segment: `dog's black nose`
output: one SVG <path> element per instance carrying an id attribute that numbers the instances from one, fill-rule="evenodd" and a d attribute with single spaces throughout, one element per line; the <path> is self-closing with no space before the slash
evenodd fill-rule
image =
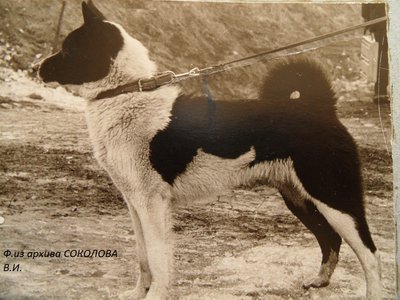
<path id="1" fill-rule="evenodd" d="M 45 83 L 55 81 L 54 76 L 54 69 L 53 65 L 46 60 L 39 63 L 34 66 L 36 70 L 37 77 Z"/>

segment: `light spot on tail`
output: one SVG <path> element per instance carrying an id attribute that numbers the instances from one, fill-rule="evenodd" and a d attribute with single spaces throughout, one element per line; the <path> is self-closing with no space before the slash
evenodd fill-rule
<path id="1" fill-rule="evenodd" d="M 300 92 L 296 90 L 294 91 L 290 94 L 290 99 L 292 100 L 296 100 L 300 99 L 301 94 L 300 93 Z"/>

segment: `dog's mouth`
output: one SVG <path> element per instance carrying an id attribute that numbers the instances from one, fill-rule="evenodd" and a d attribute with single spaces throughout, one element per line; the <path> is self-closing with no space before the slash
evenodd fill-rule
<path id="1" fill-rule="evenodd" d="M 44 86 L 49 88 L 53 88 L 54 89 L 61 86 L 59 83 L 54 81 L 55 82 L 44 82 Z"/>
<path id="2" fill-rule="evenodd" d="M 39 74 L 37 74 L 37 78 L 40 80 L 41 80 L 45 87 L 55 89 L 61 87 L 65 89 L 67 91 L 71 93 L 76 96 L 80 96 L 79 91 L 79 87 L 78 85 L 70 84 L 60 84 L 59 82 L 55 81 L 46 82 L 44 81 L 43 80 Z"/>
<path id="3" fill-rule="evenodd" d="M 71 93 L 76 96 L 80 96 L 79 90 L 79 86 L 71 84 L 64 84 L 64 85 L 54 81 L 52 82 L 48 82 L 44 83 L 45 87 L 47 87 L 55 89 L 59 87 L 61 87 L 63 88 L 70 93 Z"/>
<path id="4" fill-rule="evenodd" d="M 50 88 L 55 89 L 59 87 L 62 87 L 69 92 L 77 96 L 79 96 L 79 91 L 78 93 L 79 88 L 77 85 L 71 84 L 62 84 L 54 80 L 49 81 L 44 78 L 43 74 L 41 74 L 41 68 L 46 59 L 43 60 L 37 63 L 32 66 L 32 71 L 36 76 L 44 85 L 46 87 Z"/>
<path id="5" fill-rule="evenodd" d="M 65 84 L 67 85 L 62 85 L 62 87 L 63 87 L 69 92 L 76 96 L 80 96 L 79 89 L 80 91 L 80 87 L 77 85 L 69 84 Z"/>

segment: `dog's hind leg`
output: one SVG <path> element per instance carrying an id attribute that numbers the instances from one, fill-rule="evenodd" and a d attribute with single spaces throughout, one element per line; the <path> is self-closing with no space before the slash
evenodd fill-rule
<path id="1" fill-rule="evenodd" d="M 289 189 L 283 189 L 280 191 L 287 206 L 290 210 L 315 236 L 320 246 L 322 254 L 322 260 L 319 272 L 317 276 L 306 282 L 304 282 L 303 287 L 308 288 L 313 287 L 317 288 L 327 286 L 333 273 L 338 261 L 338 257 L 342 239 L 333 229 L 321 213 L 320 213 L 312 202 L 306 200 L 298 193 Z"/>
<path id="2" fill-rule="evenodd" d="M 349 244 L 357 256 L 363 268 L 366 280 L 366 298 L 370 300 L 375 300 L 382 299 L 382 287 L 380 271 L 380 262 L 379 253 L 372 240 L 364 214 L 362 212 L 356 216 L 345 213 L 339 210 L 335 209 L 320 201 L 313 199 L 313 202 L 321 213 L 340 236 Z"/>

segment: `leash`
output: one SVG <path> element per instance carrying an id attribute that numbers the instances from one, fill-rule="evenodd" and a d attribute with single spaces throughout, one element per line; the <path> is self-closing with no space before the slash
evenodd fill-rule
<path id="1" fill-rule="evenodd" d="M 177 83 L 191 78 L 200 77 L 198 76 L 206 77 L 214 74 L 223 72 L 231 69 L 250 65 L 264 59 L 273 54 L 308 44 L 310 44 L 352 31 L 387 21 L 387 17 L 385 16 L 356 25 L 308 39 L 281 47 L 262 52 L 257 54 L 219 64 L 200 69 L 197 67 L 190 70 L 184 73 L 176 74 L 172 71 L 168 71 L 161 73 L 149 78 L 141 79 L 135 82 L 122 85 L 113 89 L 102 92 L 98 94 L 95 100 L 112 97 L 125 93 L 151 91 L 165 85 Z M 307 50 L 309 51 L 316 49 L 312 48 Z M 306 50 L 304 50 L 297 53 L 305 52 Z"/>

